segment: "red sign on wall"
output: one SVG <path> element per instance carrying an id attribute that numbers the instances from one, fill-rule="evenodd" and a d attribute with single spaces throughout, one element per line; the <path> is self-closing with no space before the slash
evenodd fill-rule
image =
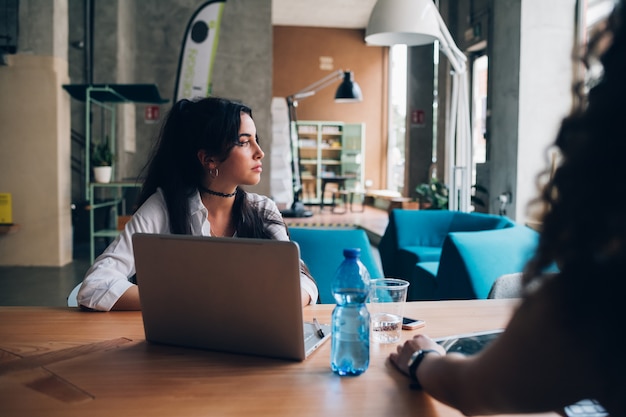
<path id="1" fill-rule="evenodd" d="M 152 124 L 150 123 L 155 123 L 159 120 L 160 116 L 160 109 L 158 105 L 148 105 L 145 107 L 144 114 L 144 119 L 145 123 Z"/>
<path id="2" fill-rule="evenodd" d="M 411 123 L 412 125 L 421 126 L 425 126 L 425 111 L 421 109 L 415 109 L 411 111 Z"/>

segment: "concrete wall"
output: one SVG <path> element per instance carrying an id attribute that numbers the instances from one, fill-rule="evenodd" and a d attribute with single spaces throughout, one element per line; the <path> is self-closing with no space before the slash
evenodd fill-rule
<path id="1" fill-rule="evenodd" d="M 491 81 L 489 89 L 491 100 L 490 169 L 489 182 L 492 201 L 501 193 L 512 192 L 512 202 L 507 211 L 508 216 L 520 222 L 527 221 L 527 204 L 538 195 L 536 176 L 548 166 L 547 150 L 554 141 L 562 118 L 568 113 L 572 101 L 571 88 L 573 71 L 572 56 L 575 34 L 574 32 L 576 0 L 556 0 L 548 2 L 540 0 L 499 0 L 493 2 L 493 30 L 490 71 Z M 496 203 L 492 212 L 499 207 Z"/>
<path id="2" fill-rule="evenodd" d="M 0 265 L 62 266 L 72 261 L 72 241 L 70 179 L 70 115 L 69 98 L 61 86 L 68 81 L 67 52 L 67 0 L 46 1 L 42 0 L 22 0 L 20 4 L 18 54 L 8 56 L 8 66 L 0 66 L 0 191 L 11 193 L 13 202 L 13 221 L 20 226 L 18 233 L 0 236 Z"/>
<path id="3" fill-rule="evenodd" d="M 171 101 L 159 107 L 162 119 L 171 108 L 183 38 L 189 21 L 202 2 L 195 0 L 173 0 L 165 2 L 158 0 L 116 0 L 108 1 L 96 0 L 95 4 L 93 64 L 93 83 L 147 83 L 156 85 L 162 97 Z M 272 44 L 271 21 L 271 0 L 229 0 L 224 10 L 217 54 L 213 71 L 213 94 L 241 100 L 252 107 L 257 127 L 266 147 L 271 145 L 270 122 Z M 116 178 L 135 178 L 140 175 L 159 133 L 160 123 L 145 123 L 144 118 L 145 103 L 118 105 Z M 70 41 L 83 40 L 84 0 L 70 0 Z M 73 84 L 85 83 L 84 49 L 71 48 L 70 53 L 70 68 Z M 84 105 L 76 100 L 72 100 L 72 127 L 79 132 L 84 132 Z M 269 189 L 269 174 L 252 191 L 264 193 Z M 74 187 L 74 200 L 79 201 L 84 198 L 80 187 Z M 267 157 L 265 166 L 268 173 L 269 163 Z M 74 175 L 73 184 L 81 179 Z M 78 212 L 78 217 L 84 217 L 86 213 Z M 96 133 L 98 128 L 96 113 Z"/>
<path id="4" fill-rule="evenodd" d="M 514 218 L 520 220 L 527 220 L 527 204 L 539 194 L 536 182 L 537 175 L 549 166 L 549 147 L 553 144 L 562 120 L 570 112 L 572 101 L 572 82 L 574 71 L 574 56 L 576 0 L 555 0 L 548 2 L 537 0 L 531 1 L 522 1 L 521 16 L 520 80 L 520 100 L 519 137 L 517 149 L 517 201 Z"/>
<path id="5" fill-rule="evenodd" d="M 272 45 L 271 0 L 228 0 L 224 12 L 213 76 L 213 94 L 238 99 L 253 108 L 253 115 L 259 136 L 266 154 L 263 163 L 264 174 L 259 185 L 246 189 L 265 195 L 270 195 L 270 181 L 271 161 L 269 154 L 272 144 L 271 102 L 272 98 L 272 64 L 273 60 Z"/>
<path id="6" fill-rule="evenodd" d="M 434 76 L 435 66 L 433 60 L 434 49 L 433 45 L 408 47 L 408 80 L 407 87 L 410 92 L 407 102 L 407 129 L 408 135 L 406 144 L 405 185 L 404 195 L 415 198 L 417 195 L 415 191 L 418 184 L 429 182 L 429 173 L 433 160 L 433 133 L 434 113 L 433 109 L 434 91 Z M 412 120 L 411 115 L 413 111 L 424 111 L 424 121 L 422 122 Z M 437 176 L 443 180 L 444 169 Z"/>
<path id="7" fill-rule="evenodd" d="M 195 0 L 143 0 L 139 2 L 132 0 L 96 0 L 95 7 L 93 66 L 93 83 L 147 83 L 156 85 L 162 97 L 171 101 L 160 107 L 162 117 L 171 109 L 180 52 L 187 25 L 192 15 L 202 3 Z M 270 118 L 272 45 L 271 18 L 271 0 L 228 0 L 224 12 L 213 73 L 213 94 L 241 100 L 252 107 L 259 134 L 268 141 L 271 136 Z M 118 148 L 116 178 L 133 178 L 140 174 L 159 132 L 160 123 L 150 124 L 144 122 L 144 104 L 118 106 Z M 70 28 L 70 39 L 83 39 L 83 0 L 69 0 L 74 24 Z M 83 68 L 84 50 L 71 54 L 72 83 L 84 83 Z M 81 103 L 73 100 L 73 128 L 83 132 L 84 116 Z M 269 189 L 269 178 L 264 177 L 254 191 L 263 192 Z"/>
<path id="8" fill-rule="evenodd" d="M 488 92 L 490 101 L 488 105 L 491 110 L 489 121 L 488 151 L 489 159 L 486 164 L 489 169 L 489 175 L 480 181 L 482 185 L 488 188 L 490 197 L 489 206 L 494 213 L 499 209 L 496 198 L 498 194 L 505 192 L 512 192 L 515 201 L 519 201 L 517 193 L 517 174 L 518 162 L 517 155 L 520 105 L 519 101 L 520 73 L 521 4 L 519 0 L 503 0 L 494 2 L 492 10 L 493 16 L 493 38 L 490 43 L 489 57 L 489 83 Z M 516 215 L 513 209 L 511 215 Z"/>

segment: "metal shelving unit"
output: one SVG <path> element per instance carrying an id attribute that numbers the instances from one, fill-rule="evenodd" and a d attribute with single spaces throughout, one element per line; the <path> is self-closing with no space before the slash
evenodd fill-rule
<path id="1" fill-rule="evenodd" d="M 116 181 L 114 176 L 111 183 L 98 183 L 91 181 L 91 147 L 93 136 L 93 120 L 92 115 L 95 107 L 101 110 L 100 122 L 104 127 L 108 123 L 108 142 L 114 154 L 116 150 L 116 121 L 117 104 L 128 103 L 142 103 L 161 104 L 169 102 L 161 97 L 155 84 L 72 84 L 62 86 L 75 99 L 85 102 L 85 170 L 84 174 L 85 182 L 85 199 L 88 203 L 89 217 L 90 262 L 95 260 L 95 239 L 99 237 L 114 238 L 120 233 L 117 229 L 108 227 L 96 230 L 95 221 L 95 210 L 106 208 L 111 208 L 116 224 L 119 213 L 119 207 L 125 205 L 123 191 L 127 188 L 139 188 L 141 184 L 134 182 Z M 96 200 L 96 194 L 107 192 L 107 196 L 99 201 Z"/>
<path id="2" fill-rule="evenodd" d="M 320 204 L 324 190 L 323 183 L 328 182 L 334 178 L 341 178 L 345 179 L 342 184 L 347 189 L 353 189 L 364 183 L 364 124 L 350 124 L 341 122 L 319 121 L 303 121 L 296 121 L 296 129 L 298 136 L 298 147 L 301 170 L 301 179 L 304 187 L 303 202 L 307 204 Z"/>

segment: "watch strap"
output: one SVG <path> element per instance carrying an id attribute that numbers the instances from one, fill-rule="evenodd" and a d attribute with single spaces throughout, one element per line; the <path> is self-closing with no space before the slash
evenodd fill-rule
<path id="1" fill-rule="evenodd" d="M 436 353 L 437 355 L 441 355 L 438 351 L 431 349 L 420 350 L 413 353 L 408 363 L 409 367 L 408 368 L 409 376 L 411 380 L 411 388 L 416 389 L 423 389 L 417 377 L 417 369 L 423 360 L 426 355 L 430 353 Z"/>

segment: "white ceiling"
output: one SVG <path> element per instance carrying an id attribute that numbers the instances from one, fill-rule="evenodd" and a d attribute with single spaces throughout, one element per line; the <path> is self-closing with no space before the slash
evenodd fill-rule
<path id="1" fill-rule="evenodd" d="M 287 26 L 301 26 L 364 29 L 367 25 L 368 19 L 376 0 L 272 0 L 272 21 L 273 25 Z"/>
<path id="2" fill-rule="evenodd" d="M 272 24 L 284 26 L 300 26 L 365 29 L 370 14 L 377 0 L 272 0 Z M 605 17 L 615 4 L 616 0 L 588 0 L 588 23 L 592 24 Z"/>

